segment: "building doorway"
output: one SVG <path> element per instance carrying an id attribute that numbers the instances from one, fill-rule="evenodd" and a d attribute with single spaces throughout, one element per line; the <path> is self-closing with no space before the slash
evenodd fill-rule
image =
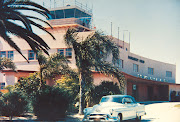
<path id="1" fill-rule="evenodd" d="M 148 86 L 148 100 L 151 101 L 153 100 L 153 95 L 154 93 L 153 86 Z"/>
<path id="2" fill-rule="evenodd" d="M 135 99 L 136 101 L 140 100 L 137 98 L 139 98 L 138 91 L 138 87 L 135 83 L 133 86 L 132 84 L 132 95 Z"/>

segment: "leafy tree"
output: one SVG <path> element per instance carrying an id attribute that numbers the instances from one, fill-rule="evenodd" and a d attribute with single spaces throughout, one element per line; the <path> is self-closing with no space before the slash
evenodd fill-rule
<path id="1" fill-rule="evenodd" d="M 79 84 L 78 79 L 75 79 L 67 75 L 64 75 L 62 78 L 57 80 L 56 82 L 56 86 L 62 88 L 63 88 L 69 91 L 69 92 L 73 99 L 74 100 L 76 101 L 77 96 L 79 92 Z"/>
<path id="2" fill-rule="evenodd" d="M 1 96 L 0 106 L 1 110 L 1 115 L 5 116 L 9 116 L 10 120 L 12 120 L 13 116 L 19 116 L 24 113 L 27 109 L 27 105 L 28 103 L 25 95 L 22 94 L 22 93 L 15 90 L 12 90 L 12 88 L 9 92 Z M 10 87 L 9 88 L 10 90 Z"/>
<path id="3" fill-rule="evenodd" d="M 29 100 L 33 99 L 35 95 L 39 92 L 40 86 L 40 79 L 38 73 L 32 73 L 34 74 L 30 74 L 29 77 L 24 77 L 20 78 L 16 84 L 15 85 L 15 89 L 18 91 L 20 91 L 24 93 L 29 99 Z"/>
<path id="4" fill-rule="evenodd" d="M 104 60 L 106 60 L 108 56 L 112 55 L 112 63 L 115 63 L 119 57 L 119 50 L 117 46 L 106 36 L 105 37 L 102 33 L 96 32 L 86 37 L 85 40 L 79 40 L 79 37 L 76 35 L 78 34 L 75 29 L 70 29 L 72 28 L 68 29 L 64 37 L 65 41 L 67 45 L 73 47 L 75 55 L 76 65 L 78 69 L 79 81 L 80 85 L 79 100 L 80 105 L 79 106 L 79 114 L 82 114 L 84 97 L 84 93 L 85 87 L 91 84 L 93 80 L 92 75 L 92 68 L 96 69 L 102 73 L 107 74 L 112 74 L 119 80 L 120 86 L 121 87 L 125 86 L 124 85 L 124 82 L 123 75 L 114 65 L 109 63 Z"/>
<path id="5" fill-rule="evenodd" d="M 42 52 L 38 52 L 38 60 L 40 67 L 40 75 L 41 83 L 39 84 L 43 84 L 42 80 L 46 80 L 48 79 L 52 81 L 54 80 L 52 79 L 59 75 L 68 75 L 74 77 L 72 78 L 77 78 L 77 74 L 68 66 L 69 60 L 68 61 L 66 57 L 65 57 L 59 53 L 52 54 L 51 56 L 47 57 L 44 56 Z"/>
<path id="6" fill-rule="evenodd" d="M 47 22 L 39 18 L 40 17 L 29 16 L 22 13 L 21 10 L 25 10 L 29 12 L 35 12 L 43 16 L 48 18 L 49 11 L 47 9 L 40 5 L 29 0 L 0 0 L 0 29 L 0 36 L 13 48 L 18 52 L 27 60 L 25 56 L 22 53 L 20 49 L 12 39 L 10 35 L 14 35 L 25 40 L 36 54 L 38 50 L 42 50 L 47 54 L 48 54 L 47 50 L 51 48 L 45 43 L 45 42 L 43 39 L 33 32 L 32 27 L 33 25 L 41 30 L 42 30 L 51 35 L 53 39 L 55 39 L 52 34 L 47 31 L 44 27 L 39 24 L 38 24 L 33 20 L 37 20 L 42 22 L 45 23 L 51 27 Z M 23 23 L 21 24 L 17 24 L 17 22 Z"/>
<path id="7" fill-rule="evenodd" d="M 73 78 L 68 75 L 63 75 L 60 80 L 59 78 L 56 82 L 56 86 L 60 88 L 66 89 L 68 91 L 72 101 L 70 101 L 69 105 L 68 112 L 76 112 L 78 111 L 76 106 L 74 105 L 77 103 L 78 99 L 79 88 L 79 84 L 78 79 Z"/>
<path id="8" fill-rule="evenodd" d="M 38 118 L 38 120 L 52 120 L 50 121 L 56 120 L 54 121 L 58 120 L 63 117 L 64 119 L 65 115 L 65 114 L 68 108 L 69 103 L 71 100 L 71 98 L 67 90 L 62 88 L 57 87 L 53 86 L 55 87 L 46 86 L 40 93 L 36 94 L 35 99 L 33 99 L 33 110 L 35 114 Z"/>
<path id="9" fill-rule="evenodd" d="M 95 104 L 99 103 L 100 100 L 103 96 L 117 94 L 122 94 L 122 91 L 120 90 L 118 85 L 116 84 L 118 83 L 114 83 L 111 81 L 104 81 L 99 85 L 94 87 L 94 88 L 89 96 L 91 101 L 91 104 Z"/>
<path id="10" fill-rule="evenodd" d="M 11 70 L 15 71 L 16 67 L 14 63 L 13 63 L 11 59 L 4 57 L 5 58 L 0 58 L 0 70 L 2 70 L 8 68 L 13 69 Z"/>

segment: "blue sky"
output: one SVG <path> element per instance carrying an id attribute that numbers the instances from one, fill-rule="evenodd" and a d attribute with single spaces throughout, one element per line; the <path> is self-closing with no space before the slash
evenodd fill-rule
<path id="1" fill-rule="evenodd" d="M 95 25 L 98 30 L 102 30 L 105 34 L 111 35 L 111 21 L 112 23 L 112 28 L 113 28 L 112 32 L 113 36 L 118 37 L 118 26 L 119 28 L 120 34 L 119 36 L 121 40 L 123 31 L 124 30 L 129 30 L 125 32 L 125 41 L 129 42 L 129 31 L 131 34 L 131 52 L 135 53 L 142 56 L 156 60 L 173 64 L 176 64 L 176 72 L 177 70 L 176 79 L 177 83 L 180 83 L 180 42 L 180 0 L 76 0 L 86 5 L 86 4 L 91 8 L 93 8 L 93 21 L 94 27 Z M 63 0 L 56 0 L 56 5 L 63 4 Z M 47 7 L 50 0 L 42 0 Z M 64 3 L 71 2 L 75 0 L 64 0 Z M 55 0 L 51 0 L 52 2 Z M 53 3 L 51 7 L 53 7 Z"/>

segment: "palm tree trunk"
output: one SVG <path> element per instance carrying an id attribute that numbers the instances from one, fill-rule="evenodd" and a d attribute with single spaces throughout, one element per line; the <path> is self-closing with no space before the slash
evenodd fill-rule
<path id="1" fill-rule="evenodd" d="M 42 68 L 40 66 L 40 91 L 42 87 Z"/>
<path id="2" fill-rule="evenodd" d="M 79 99 L 79 113 L 78 114 L 82 115 L 83 113 L 83 83 L 82 72 L 80 72 L 79 77 L 80 86 Z"/>

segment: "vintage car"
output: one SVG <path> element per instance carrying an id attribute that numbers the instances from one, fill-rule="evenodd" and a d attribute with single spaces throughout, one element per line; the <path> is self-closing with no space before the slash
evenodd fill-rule
<path id="1" fill-rule="evenodd" d="M 84 116 L 83 120 L 84 122 L 88 121 L 111 121 L 109 122 L 114 121 L 119 122 L 123 120 L 135 119 L 136 118 L 137 120 L 141 120 L 141 116 L 145 115 L 146 114 L 145 110 L 145 106 L 138 103 L 137 104 L 135 100 L 132 96 L 126 95 L 109 95 L 107 96 L 103 96 L 99 104 L 92 106 L 94 107 L 85 108 L 84 111 Z"/>

